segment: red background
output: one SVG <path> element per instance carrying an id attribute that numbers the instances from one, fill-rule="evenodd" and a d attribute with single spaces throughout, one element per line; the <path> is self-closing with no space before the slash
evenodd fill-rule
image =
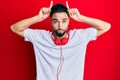
<path id="1" fill-rule="evenodd" d="M 23 38 L 20 37 L 13 33 L 10 29 L 10 25 L 22 19 L 34 16 L 34 15 L 38 14 L 39 10 L 42 6 L 44 6 L 48 7 L 50 3 L 50 0 L 1 0 L 0 3 L 0 80 L 35 80 L 36 74 L 35 58 L 33 48 L 31 43 L 27 42 L 25 42 Z M 110 31 L 99 37 L 96 41 L 92 41 L 88 46 L 86 58 L 85 67 L 85 73 L 84 80 L 120 80 L 120 51 L 119 47 L 120 43 L 119 32 L 120 26 L 119 21 L 120 15 L 120 8 L 119 10 L 120 1 L 118 0 L 68 0 L 70 8 L 74 8 L 75 7 L 79 9 L 80 13 L 87 16 L 101 19 L 111 23 L 112 27 L 111 27 Z M 51 30 L 51 27 L 49 22 L 49 18 L 44 21 L 40 23 L 33 25 L 32 28 L 40 28 L 44 29 Z M 71 19 L 71 21 L 69 29 L 87 27 L 90 26 L 83 23 L 80 23 L 76 22 Z M 59 2 L 65 4 L 65 0 L 53 0 L 55 4 Z"/>

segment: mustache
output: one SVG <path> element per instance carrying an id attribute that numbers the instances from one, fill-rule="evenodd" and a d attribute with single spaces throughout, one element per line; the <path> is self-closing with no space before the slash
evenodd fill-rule
<path id="1" fill-rule="evenodd" d="M 61 30 L 65 31 L 67 30 L 61 29 L 58 29 L 54 31 L 58 31 Z"/>

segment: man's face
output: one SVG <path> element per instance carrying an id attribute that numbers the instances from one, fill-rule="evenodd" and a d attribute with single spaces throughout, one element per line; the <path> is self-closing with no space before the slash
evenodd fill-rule
<path id="1" fill-rule="evenodd" d="M 69 19 L 68 15 L 64 12 L 56 12 L 58 13 L 54 13 L 51 18 L 51 22 L 53 29 L 54 32 L 58 37 L 62 37 L 67 30 L 68 28 L 69 23 Z"/>

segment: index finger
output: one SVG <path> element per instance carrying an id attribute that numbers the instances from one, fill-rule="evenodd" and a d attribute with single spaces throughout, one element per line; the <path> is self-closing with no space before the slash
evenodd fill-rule
<path id="1" fill-rule="evenodd" d="M 50 7 L 51 9 L 53 5 L 53 1 L 51 0 Z"/>
<path id="2" fill-rule="evenodd" d="M 66 6 L 68 10 L 69 8 L 68 1 L 66 1 Z"/>

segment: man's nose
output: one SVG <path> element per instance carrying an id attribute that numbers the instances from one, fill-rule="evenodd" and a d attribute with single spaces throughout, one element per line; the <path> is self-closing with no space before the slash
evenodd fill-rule
<path id="1" fill-rule="evenodd" d="M 62 27 L 62 23 L 60 21 L 59 23 L 59 27 L 61 30 Z"/>

